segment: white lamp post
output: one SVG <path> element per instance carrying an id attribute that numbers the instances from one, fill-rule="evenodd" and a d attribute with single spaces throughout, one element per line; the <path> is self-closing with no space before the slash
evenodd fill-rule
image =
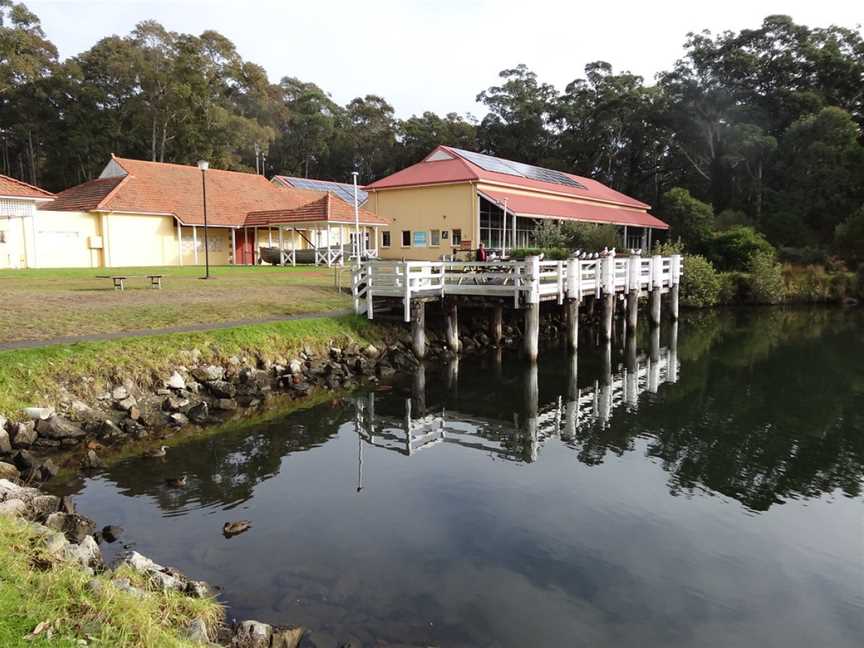
<path id="1" fill-rule="evenodd" d="M 359 227 L 359 211 L 358 188 L 358 171 L 352 171 L 353 180 L 354 202 L 355 230 L 355 257 L 358 264 L 360 263 L 361 249 Z"/>

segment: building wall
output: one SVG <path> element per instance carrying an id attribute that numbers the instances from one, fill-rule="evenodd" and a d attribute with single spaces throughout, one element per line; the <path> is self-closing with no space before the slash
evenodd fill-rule
<path id="1" fill-rule="evenodd" d="M 175 219 L 170 216 L 107 213 L 102 215 L 103 237 L 105 248 L 105 266 L 110 267 L 153 266 L 175 265 L 178 263 L 179 252 L 176 235 Z"/>
<path id="2" fill-rule="evenodd" d="M 204 227 L 195 228 L 182 226 L 182 265 L 205 265 L 205 244 Z M 228 265 L 231 261 L 231 228 L 208 227 L 208 233 L 209 261 L 211 265 Z M 173 244 L 175 248 L 174 263 L 176 265 L 178 255 L 177 248 L 176 221 L 174 227 Z M 196 260 L 196 242 L 197 244 L 197 263 Z"/>
<path id="3" fill-rule="evenodd" d="M 35 253 L 31 256 L 30 267 L 51 268 L 80 267 L 79 268 L 98 267 L 102 266 L 102 251 L 98 248 L 99 240 L 102 235 L 100 219 L 97 215 L 85 212 L 49 211 L 36 210 L 33 215 L 33 226 L 32 230 L 35 234 Z"/>
<path id="4" fill-rule="evenodd" d="M 460 230 L 463 244 L 475 249 L 479 235 L 477 215 L 477 201 L 475 187 L 469 183 L 462 184 L 415 187 L 370 192 L 366 208 L 392 223 L 379 229 L 379 256 L 385 259 L 438 260 L 443 255 L 453 254 L 453 230 Z M 391 242 L 389 249 L 380 244 L 382 233 L 390 231 Z M 431 245 L 432 229 L 442 233 L 438 246 Z M 402 231 L 410 231 L 410 246 L 402 246 Z M 425 245 L 416 245 L 425 236 Z"/>
<path id="5" fill-rule="evenodd" d="M 35 210 L 35 201 L 0 198 L 0 269 L 9 268 L 26 268 L 31 263 L 32 253 L 32 215 Z"/>

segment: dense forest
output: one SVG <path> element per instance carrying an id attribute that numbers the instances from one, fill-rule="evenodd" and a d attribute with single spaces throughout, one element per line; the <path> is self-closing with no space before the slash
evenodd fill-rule
<path id="1" fill-rule="evenodd" d="M 487 112 L 482 118 L 428 112 L 400 120 L 384 97 L 368 94 L 341 106 L 313 82 L 287 77 L 273 84 L 261 66 L 242 59 L 229 39 L 212 30 L 196 35 L 173 33 L 154 21 L 140 23 L 129 35 L 105 37 L 88 50 L 62 62 L 35 14 L 13 0 L 0 0 L 0 172 L 56 191 L 96 176 L 111 154 L 188 164 L 205 157 L 219 168 L 256 169 L 256 149 L 266 154 L 266 172 L 345 180 L 355 168 L 365 183 L 417 161 L 439 142 L 593 177 L 647 202 L 693 247 L 725 228 L 754 228 L 778 247 L 839 253 L 851 260 L 864 259 L 864 42 L 859 28 L 810 28 L 783 16 L 769 16 L 756 28 L 714 35 L 706 31 L 687 35 L 681 58 L 651 82 L 601 61 L 593 62 L 561 92 L 523 65 L 501 71 L 499 81 L 476 96 Z"/>

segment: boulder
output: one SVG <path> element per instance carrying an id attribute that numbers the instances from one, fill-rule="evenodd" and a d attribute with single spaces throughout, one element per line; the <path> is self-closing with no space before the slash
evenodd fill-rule
<path id="1" fill-rule="evenodd" d="M 186 389 L 186 382 L 182 375 L 175 371 L 169 378 L 165 383 L 168 388 L 177 390 Z"/>
<path id="2" fill-rule="evenodd" d="M 377 358 L 380 354 L 380 352 L 374 345 L 370 344 L 363 349 L 363 353 L 366 357 L 371 358 Z"/>
<path id="3" fill-rule="evenodd" d="M 186 583 L 185 593 L 189 596 L 195 598 L 212 598 L 216 596 L 216 592 L 212 589 L 208 583 L 204 581 L 195 581 L 191 580 Z"/>
<path id="4" fill-rule="evenodd" d="M 118 409 L 128 412 L 137 406 L 137 399 L 133 396 L 127 396 L 126 398 L 122 399 L 116 401 L 116 405 Z"/>
<path id="5" fill-rule="evenodd" d="M 209 409 L 206 402 L 202 402 L 189 409 L 187 415 L 191 421 L 198 423 L 205 423 L 209 418 Z"/>
<path id="6" fill-rule="evenodd" d="M 47 528 L 62 532 L 71 543 L 79 543 L 87 537 L 92 536 L 96 529 L 95 522 L 81 515 L 57 512 L 49 515 L 44 523 Z"/>
<path id="7" fill-rule="evenodd" d="M 4 479 L 12 481 L 20 479 L 20 472 L 18 468 L 14 465 L 9 463 L 4 462 L 0 462 L 0 479 Z"/>
<path id="8" fill-rule="evenodd" d="M 21 449 L 16 451 L 12 456 L 12 462 L 19 470 L 23 472 L 33 468 L 38 464 L 37 460 L 29 451 Z"/>
<path id="9" fill-rule="evenodd" d="M 111 543 L 117 541 L 123 532 L 122 527 L 110 525 L 103 527 L 101 533 L 106 542 Z"/>
<path id="10" fill-rule="evenodd" d="M 214 404 L 214 409 L 225 411 L 233 411 L 238 408 L 238 404 L 236 400 L 232 398 L 219 398 Z"/>
<path id="11" fill-rule="evenodd" d="M 178 411 L 190 404 L 188 399 L 175 396 L 167 396 L 162 402 L 162 410 L 170 412 Z"/>
<path id="12" fill-rule="evenodd" d="M 66 438 L 79 438 L 84 436 L 84 433 L 80 426 L 57 415 L 53 415 L 47 418 L 39 420 L 36 425 L 36 430 L 39 435 L 52 439 L 60 440 Z"/>
<path id="13" fill-rule="evenodd" d="M 102 564 L 102 556 L 98 545 L 92 536 L 87 535 L 78 543 L 69 543 L 63 549 L 62 554 L 64 559 L 69 561 L 76 562 L 85 567 L 96 568 Z"/>
<path id="14" fill-rule="evenodd" d="M 207 383 L 210 392 L 219 398 L 233 398 L 236 394 L 236 388 L 232 383 L 222 380 L 217 380 Z"/>
<path id="15" fill-rule="evenodd" d="M 169 424 L 178 427 L 182 427 L 188 424 L 189 420 L 187 416 L 179 412 L 174 412 L 169 417 Z"/>
<path id="16" fill-rule="evenodd" d="M 210 644 L 210 640 L 207 626 L 203 619 L 199 618 L 195 618 L 187 627 L 185 633 L 187 640 L 193 643 L 205 644 Z"/>
<path id="17" fill-rule="evenodd" d="M 0 516 L 21 517 L 26 517 L 28 510 L 28 506 L 23 500 L 15 499 L 0 502 Z"/>
<path id="18" fill-rule="evenodd" d="M 296 648 L 299 646 L 304 634 L 304 628 L 299 627 L 281 628 L 274 628 L 272 634 L 270 648 Z"/>
<path id="19" fill-rule="evenodd" d="M 126 386 L 120 385 L 112 389 L 111 395 L 111 399 L 117 402 L 121 401 L 129 397 L 129 391 Z"/>
<path id="20" fill-rule="evenodd" d="M 81 463 L 81 467 L 88 470 L 92 470 L 104 468 L 104 462 L 99 458 L 94 450 L 90 449 L 82 459 Z"/>
<path id="21" fill-rule="evenodd" d="M 270 625 L 253 620 L 248 620 L 240 623 L 237 632 L 235 640 L 235 645 L 251 648 L 266 648 L 270 646 L 270 642 L 274 631 Z"/>
<path id="22" fill-rule="evenodd" d="M 292 375 L 298 375 L 302 373 L 304 366 L 302 362 L 297 359 L 293 359 L 289 365 L 289 370 Z"/>
<path id="23" fill-rule="evenodd" d="M 101 424 L 99 432 L 99 436 L 104 439 L 113 440 L 123 438 L 125 435 L 119 426 L 110 419 L 106 419 Z"/>
<path id="24" fill-rule="evenodd" d="M 47 495 L 37 494 L 29 502 L 30 515 L 33 519 L 40 520 L 45 519 L 52 514 L 58 511 L 61 501 L 59 497 L 52 495 Z"/>
<path id="25" fill-rule="evenodd" d="M 70 405 L 69 410 L 79 417 L 85 418 L 93 416 L 96 414 L 96 410 L 80 400 L 73 400 Z"/>
<path id="26" fill-rule="evenodd" d="M 168 590 L 183 591 L 186 586 L 185 580 L 178 575 L 171 574 L 162 566 L 135 551 L 132 551 L 124 557 L 123 562 L 130 566 L 138 572 L 148 577 L 153 585 L 164 591 Z"/>
<path id="27" fill-rule="evenodd" d="M 35 425 L 33 421 L 21 422 L 11 424 L 10 429 L 10 433 L 12 444 L 14 448 L 29 448 L 37 438 L 37 434 L 35 430 Z"/>
<path id="28" fill-rule="evenodd" d="M 123 578 L 111 580 L 112 585 L 120 591 L 130 595 L 136 598 L 142 598 L 146 596 L 146 592 L 132 585 L 129 579 Z"/>
<path id="29" fill-rule="evenodd" d="M 223 380 L 225 372 L 223 367 L 212 365 L 196 367 L 192 370 L 192 374 L 195 379 L 200 382 L 205 382 Z"/>
<path id="30" fill-rule="evenodd" d="M 12 444 L 10 436 L 3 425 L 0 425 L 0 454 L 8 454 L 12 452 Z M 2 417 L 0 417 L 0 423 L 3 423 Z"/>
<path id="31" fill-rule="evenodd" d="M 23 413 L 28 419 L 36 421 L 46 419 L 54 415 L 54 409 L 49 407 L 30 407 L 22 409 Z"/>

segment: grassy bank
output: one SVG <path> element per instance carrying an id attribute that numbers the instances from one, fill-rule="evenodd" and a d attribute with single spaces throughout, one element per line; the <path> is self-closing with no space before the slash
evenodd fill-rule
<path id="1" fill-rule="evenodd" d="M 93 588 L 88 585 L 91 578 L 73 563 L 53 562 L 43 550 L 40 537 L 21 520 L 0 516 L 0 644 L 5 648 L 20 648 L 33 646 L 72 647 L 83 645 L 109 647 L 147 648 L 155 646 L 170 648 L 191 648 L 194 644 L 182 638 L 183 631 L 193 619 L 202 618 L 211 628 L 221 620 L 222 609 L 214 600 L 191 598 L 175 592 L 150 592 L 140 598 L 116 589 L 110 582 L 111 578 L 127 578 L 136 587 L 146 589 L 145 577 L 126 567 L 110 576 L 97 576 L 103 587 Z"/>
<path id="2" fill-rule="evenodd" d="M 23 406 L 56 404 L 66 388 L 75 396 L 86 399 L 104 391 L 106 384 L 130 379 L 139 384 L 157 383 L 168 377 L 172 367 L 191 362 L 196 349 L 202 360 L 226 360 L 233 356 L 273 360 L 289 358 L 306 347 L 317 351 L 333 344 L 343 344 L 349 341 L 364 344 L 379 342 L 383 329 L 369 323 L 364 317 L 352 316 L 321 318 L 254 325 L 196 333 L 157 335 L 139 338 L 0 352 L 0 414 L 17 418 Z"/>
<path id="3" fill-rule="evenodd" d="M 214 279 L 202 282 L 203 267 L 95 269 L 52 269 L 0 270 L 0 343 L 18 340 L 42 339 L 85 334 L 98 334 L 244 320 L 270 319 L 297 314 L 343 309 L 350 306 L 350 298 L 334 289 L 334 269 L 313 267 L 223 266 L 210 269 Z M 97 277 L 113 273 L 132 276 L 123 292 L 115 291 L 110 280 Z M 146 274 L 165 274 L 162 290 L 152 290 L 145 278 Z M 342 281 L 351 285 L 346 273 Z"/>

